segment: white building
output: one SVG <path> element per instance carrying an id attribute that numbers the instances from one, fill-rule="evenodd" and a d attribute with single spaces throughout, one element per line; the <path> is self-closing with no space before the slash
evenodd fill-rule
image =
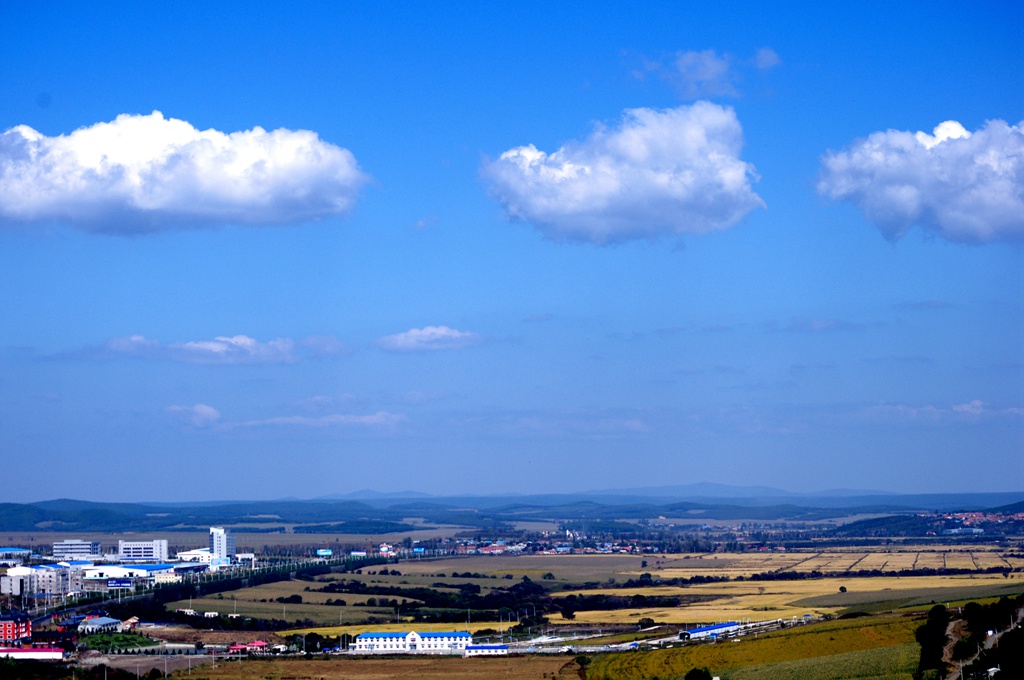
<path id="1" fill-rule="evenodd" d="M 176 556 L 179 561 L 186 562 L 196 562 L 204 564 L 210 564 L 213 556 L 209 548 L 201 548 L 193 550 L 176 552 Z"/>
<path id="2" fill-rule="evenodd" d="M 73 561 L 33 566 L 21 566 L 9 568 L 4 576 L 0 577 L 0 593 L 8 595 L 34 595 L 66 596 L 82 592 L 85 569 L 93 565 L 88 561 Z"/>
<path id="3" fill-rule="evenodd" d="M 85 541 L 78 539 L 69 539 L 53 543 L 53 555 L 56 560 L 84 560 L 99 559 L 101 556 L 101 547 L 99 542 L 93 541 Z"/>
<path id="4" fill-rule="evenodd" d="M 168 542 L 165 538 L 151 541 L 130 541 L 118 540 L 118 561 L 133 561 L 166 562 L 168 558 Z"/>
<path id="5" fill-rule="evenodd" d="M 380 654 L 412 653 L 441 654 L 462 654 L 472 642 L 472 636 L 467 632 L 432 632 L 420 633 L 414 632 L 378 632 L 362 633 L 356 637 L 354 649 L 357 653 Z"/>
<path id="6" fill-rule="evenodd" d="M 79 634 L 84 635 L 99 633 L 119 633 L 123 631 L 124 627 L 120 620 L 107 617 L 96 617 L 86 619 L 79 624 L 78 629 Z"/>
<path id="7" fill-rule="evenodd" d="M 228 530 L 222 527 L 210 527 L 210 533 L 209 546 L 210 552 L 213 558 L 233 560 L 236 553 L 236 545 L 234 535 Z"/>
<path id="8" fill-rule="evenodd" d="M 509 652 L 508 645 L 496 645 L 467 645 L 464 652 L 464 657 L 479 656 L 507 656 Z"/>
<path id="9" fill-rule="evenodd" d="M 108 565 L 86 568 L 83 581 L 85 592 L 109 592 L 113 590 L 134 590 L 140 587 L 147 587 L 156 582 L 156 577 L 165 574 L 173 574 L 173 564 L 138 564 L 136 565 Z"/>

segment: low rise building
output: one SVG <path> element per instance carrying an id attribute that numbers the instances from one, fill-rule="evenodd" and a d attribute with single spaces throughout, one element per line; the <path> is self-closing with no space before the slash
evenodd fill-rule
<path id="1" fill-rule="evenodd" d="M 452 631 L 448 632 L 431 632 L 421 633 L 413 632 L 377 632 L 363 633 L 357 636 L 354 645 L 355 652 L 373 654 L 422 653 L 431 654 L 462 654 L 472 642 L 472 636 L 467 632 Z"/>
<path id="2" fill-rule="evenodd" d="M 168 558 L 168 541 L 164 538 L 150 541 L 130 541 L 118 540 L 118 560 L 124 562 L 142 561 L 149 562 L 166 562 Z"/>
<path id="3" fill-rule="evenodd" d="M 86 635 L 98 633 L 120 633 L 123 629 L 123 625 L 120 620 L 107 617 L 96 617 L 94 618 L 88 618 L 80 623 L 78 627 L 78 631 L 80 635 Z"/>
<path id="4" fill-rule="evenodd" d="M 509 652 L 508 645 L 467 645 L 464 652 L 464 657 L 481 656 L 499 656 L 497 655 L 507 656 Z"/>
<path id="5" fill-rule="evenodd" d="M 0 593 L 10 595 L 42 595 L 56 597 L 63 597 L 83 592 L 84 569 L 92 566 L 92 562 L 76 560 L 44 565 L 10 567 L 4 576 L 0 577 Z"/>
<path id="6" fill-rule="evenodd" d="M 213 554 L 209 548 L 201 548 L 193 550 L 176 552 L 176 557 L 179 561 L 186 562 L 196 562 L 206 564 L 210 564 L 213 557 Z"/>
<path id="7" fill-rule="evenodd" d="M 97 560 L 102 557 L 100 543 L 95 541 L 86 541 L 78 539 L 69 539 L 53 543 L 53 557 L 57 560 Z"/>
<path id="8" fill-rule="evenodd" d="M 17 610 L 12 610 L 5 612 L 0 612 L 0 644 L 10 645 L 11 644 L 27 644 L 31 643 L 32 635 L 32 625 L 31 618 L 24 612 Z"/>

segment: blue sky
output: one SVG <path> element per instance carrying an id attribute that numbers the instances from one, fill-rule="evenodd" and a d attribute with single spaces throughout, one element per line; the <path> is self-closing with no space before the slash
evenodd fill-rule
<path id="1" fill-rule="evenodd" d="M 806 491 L 843 487 L 919 492 L 1024 489 L 1024 7 L 1011 2 L 825 6 L 820 3 L 562 3 L 336 4 L 0 3 L 0 448 L 9 480 L 2 500 L 26 501 L 57 497 L 127 500 L 311 497 L 366 488 L 452 493 L 572 491 L 708 481 Z"/>

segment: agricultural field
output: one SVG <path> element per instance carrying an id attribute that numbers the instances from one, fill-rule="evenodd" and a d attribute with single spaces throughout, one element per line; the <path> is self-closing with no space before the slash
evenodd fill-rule
<path id="1" fill-rule="evenodd" d="M 887 616 L 850 620 L 834 621 L 806 626 L 799 626 L 753 638 L 736 638 L 739 642 L 691 645 L 640 653 L 603 654 L 595 656 L 587 672 L 587 680 L 639 680 L 681 677 L 692 667 L 706 667 L 725 680 L 750 680 L 812 677 L 824 680 L 844 680 L 848 678 L 875 678 L 875 675 L 862 675 L 861 671 L 880 667 L 896 671 L 891 675 L 881 675 L 876 677 L 904 680 L 902 670 L 908 663 L 908 657 L 913 658 L 913 669 L 917 665 L 913 630 L 921 623 L 918 617 Z M 824 674 L 831 665 L 833 675 L 800 675 L 804 668 Z M 890 661 L 898 664 L 896 669 L 885 668 Z M 778 665 L 787 662 L 794 664 L 788 668 Z M 848 665 L 835 666 L 837 661 Z"/>
<path id="2" fill-rule="evenodd" d="M 358 581 L 368 584 L 409 587 L 432 587 L 436 590 L 448 589 L 455 591 L 462 585 L 470 584 L 479 585 L 482 593 L 497 587 L 508 587 L 513 581 L 501 578 L 453 578 L 449 573 L 444 576 L 429 574 L 376 575 L 376 567 L 366 569 L 363 573 L 333 573 L 317 577 L 315 581 L 297 580 L 275 582 L 214 595 L 177 601 L 166 604 L 169 610 L 191 608 L 199 612 L 217 612 L 222 615 L 237 614 L 247 617 L 293 621 L 307 619 L 323 626 L 367 623 L 370 619 L 394 621 L 402 614 L 393 607 L 365 606 L 368 600 L 379 596 L 365 594 L 317 592 L 331 581 Z M 302 602 L 279 602 L 278 598 L 293 598 L 299 596 Z M 413 598 L 387 597 L 410 603 L 418 602 Z M 446 587 L 438 587 L 437 583 L 444 583 Z M 340 600 L 346 605 L 333 604 Z M 399 566 L 405 568 L 406 563 L 402 562 Z"/>
<path id="3" fill-rule="evenodd" d="M 1024 591 L 1024 578 L 1019 574 L 972 574 L 941 576 L 836 577 L 793 580 L 749 580 L 750 574 L 774 571 L 843 573 L 844 569 L 865 569 L 865 563 L 888 564 L 885 571 L 910 569 L 924 560 L 932 564 L 977 565 L 979 569 L 1011 563 L 1018 558 L 989 549 L 871 552 L 855 549 L 828 552 L 691 555 L 529 555 L 478 556 L 433 560 L 408 560 L 395 564 L 363 568 L 362 573 L 331 573 L 310 581 L 279 582 L 192 600 L 193 609 L 263 618 L 311 621 L 323 626 L 355 626 L 403 619 L 395 607 L 365 607 L 371 595 L 314 592 L 335 580 L 355 580 L 370 585 L 457 590 L 460 586 L 475 585 L 485 594 L 494 588 L 506 588 L 526 576 L 547 588 L 555 600 L 569 595 L 668 596 L 682 597 L 685 603 L 679 607 L 622 609 L 602 611 L 579 610 L 571 621 L 551 614 L 551 624 L 631 624 L 643 617 L 676 624 L 733 620 L 769 620 L 842 615 L 851 612 L 879 613 L 907 608 L 925 608 L 935 602 L 949 603 L 1014 594 Z M 731 575 L 730 581 L 677 586 L 656 584 L 673 577 L 716 576 Z M 655 584 L 647 587 L 622 587 L 628 580 L 637 580 L 644 574 L 651 574 Z M 301 597 L 301 603 L 279 603 L 277 598 Z M 187 608 L 187 600 L 170 604 L 172 608 Z M 469 572 L 479 576 L 463 578 Z M 345 606 L 333 604 L 344 599 Z"/>
<path id="4" fill-rule="evenodd" d="M 394 620 L 397 612 L 391 607 L 372 607 L 362 606 L 371 596 L 345 593 L 339 594 L 312 592 L 304 589 L 321 587 L 324 583 L 294 580 L 270 583 L 220 594 L 169 603 L 166 607 L 171 610 L 190 607 L 198 612 L 217 612 L 222 615 L 237 614 L 247 617 L 292 621 L 307 619 L 322 625 L 336 625 L 343 622 L 356 624 L 367 621 L 371 617 Z M 286 603 L 278 602 L 276 598 L 287 598 L 297 596 L 303 598 L 301 603 L 290 602 Z M 325 604 L 329 600 L 345 600 L 346 606 Z"/>
<path id="5" fill-rule="evenodd" d="M 871 613 L 897 610 L 906 607 L 925 609 L 936 601 L 945 603 L 1015 594 L 1024 591 L 1024 581 L 1006 579 L 996 574 L 958 577 L 923 576 L 918 577 L 833 578 L 792 581 L 735 581 L 694 585 L 685 587 L 657 586 L 643 588 L 583 590 L 552 593 L 555 597 L 596 594 L 662 596 L 699 596 L 705 600 L 668 608 L 623 609 L 608 611 L 577 611 L 573 623 L 627 623 L 645 617 L 666 623 L 706 623 L 732 620 L 753 621 L 800 618 L 807 614 L 817 617 L 836 616 L 855 611 Z M 554 617 L 552 623 L 568 623 Z"/>
<path id="6" fill-rule="evenodd" d="M 192 676 L 204 680 L 301 680 L 307 679 L 326 680 L 385 680 L 414 678 L 418 680 L 479 680 L 484 679 L 519 680 L 579 680 L 578 667 L 571 657 L 559 655 L 533 655 L 525 657 L 471 658 L 431 656 L 394 658 L 333 658 L 318 660 L 277 659 L 251 660 L 218 664 L 216 670 L 204 665 L 200 673 L 193 672 Z"/>
<path id="7" fill-rule="evenodd" d="M 930 546 L 918 549 L 910 545 L 885 550 L 851 549 L 807 552 L 759 552 L 741 553 L 645 555 L 523 555 L 475 556 L 440 560 L 406 561 L 399 566 L 403 574 L 431 574 L 469 571 L 501 576 L 509 573 L 518 579 L 525 575 L 536 581 L 549 572 L 559 581 L 577 583 L 588 582 L 625 581 L 650 572 L 656 579 L 689 578 L 696 576 L 723 576 L 748 578 L 754 574 L 769 572 L 846 572 L 868 570 L 891 572 L 917 568 L 949 568 L 983 570 L 990 568 L 1009 569 L 1024 569 L 1024 558 L 1017 552 L 999 550 L 991 546 L 961 546 L 945 548 Z"/>

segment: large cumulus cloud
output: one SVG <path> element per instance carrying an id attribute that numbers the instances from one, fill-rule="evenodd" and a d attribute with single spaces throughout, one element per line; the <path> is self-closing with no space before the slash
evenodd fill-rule
<path id="1" fill-rule="evenodd" d="M 149 115 L 119 115 L 114 121 L 100 123 L 50 138 L 25 125 L 17 126 L 0 135 L 0 222 L 66 224 L 90 231 L 125 234 L 225 224 L 289 224 L 348 212 L 368 179 L 349 150 L 324 142 L 313 131 L 280 129 L 269 132 L 258 127 L 245 131 L 226 133 L 215 130 L 198 130 L 186 121 L 168 118 L 156 111 Z"/>
<path id="2" fill-rule="evenodd" d="M 733 109 L 704 101 L 663 111 L 646 108 L 626 110 L 617 127 L 599 126 L 587 139 L 568 143 L 550 154 L 530 145 L 513 148 L 483 166 L 482 173 L 492 194 L 503 204 L 510 218 L 532 222 L 554 240 L 566 239 L 602 244 L 670 235 L 699 234 L 730 228 L 755 208 L 764 204 L 751 188 L 755 168 L 739 158 L 743 132 Z"/>
<path id="3" fill-rule="evenodd" d="M 952 241 L 980 243 L 1024 238 L 1024 127 L 993 119 L 972 134 L 956 121 L 946 121 L 935 128 L 933 134 L 893 130 L 872 133 L 865 139 L 857 140 L 848 149 L 824 156 L 818 190 L 825 196 L 856 205 L 889 239 L 897 239 L 915 224 L 931 230 Z"/>

